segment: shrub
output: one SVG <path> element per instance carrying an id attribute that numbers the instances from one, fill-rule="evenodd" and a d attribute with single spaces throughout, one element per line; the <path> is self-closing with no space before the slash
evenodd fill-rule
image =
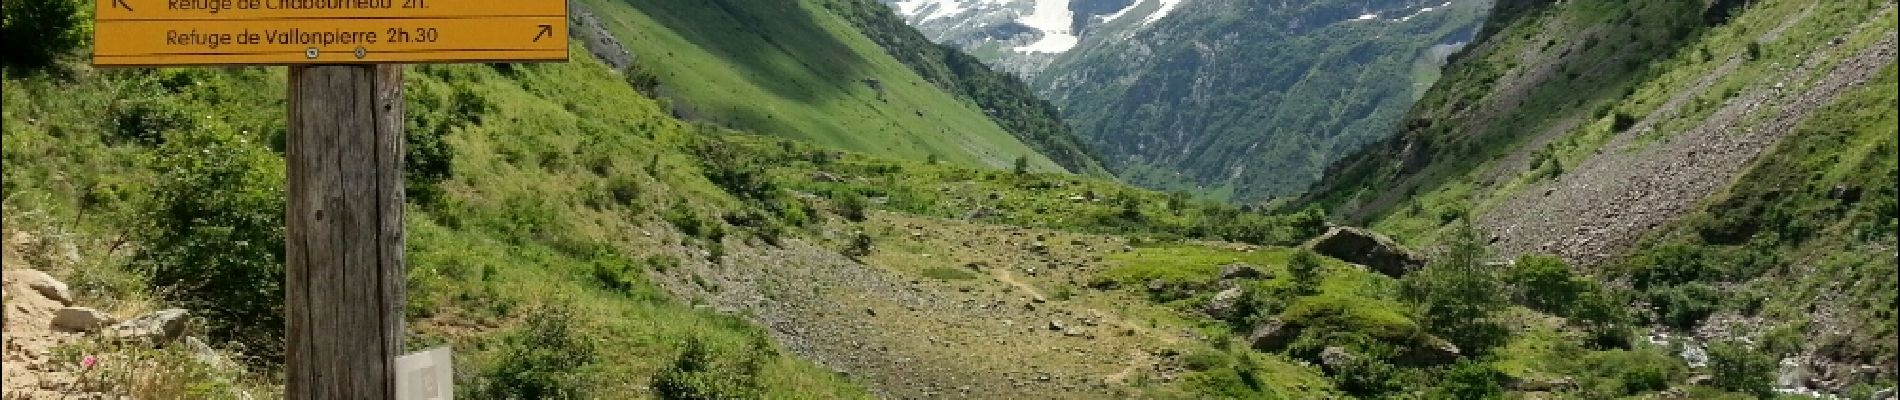
<path id="1" fill-rule="evenodd" d="M 539 306 L 527 313 L 525 325 L 515 330 L 503 339 L 500 359 L 481 374 L 483 381 L 476 398 L 571 399 L 588 398 L 593 397 L 595 384 L 582 369 L 597 361 L 597 346 L 575 319 L 573 306 L 563 303 L 553 303 Z"/>
<path id="2" fill-rule="evenodd" d="M 697 337 L 688 337 L 680 354 L 669 367 L 662 371 L 653 379 L 652 388 L 658 398 L 668 400 L 706 400 L 747 399 L 758 398 L 761 393 L 758 376 L 763 367 L 777 353 L 763 337 L 754 337 L 751 351 L 735 360 L 728 359 L 723 363 L 708 343 Z"/>
<path id="3" fill-rule="evenodd" d="M 1226 367 L 1230 361 L 1228 356 L 1224 353 L 1212 350 L 1202 349 L 1189 352 L 1182 357 L 1182 365 L 1186 368 L 1192 371 L 1208 371 L 1214 369 Z"/>
<path id="4" fill-rule="evenodd" d="M 1620 111 L 1618 111 L 1613 114 L 1612 119 L 1611 130 L 1615 132 L 1622 132 L 1631 128 L 1636 124 L 1637 120 L 1635 117 L 1627 113 Z"/>
<path id="5" fill-rule="evenodd" d="M 1719 290 L 1707 284 L 1696 282 L 1678 286 L 1654 289 L 1650 293 L 1650 300 L 1658 310 L 1659 316 L 1665 324 L 1677 329 L 1686 330 L 1692 329 L 1717 310 L 1723 295 Z"/>
<path id="6" fill-rule="evenodd" d="M 1574 368 L 1578 374 L 1580 388 L 1587 392 L 1586 397 L 1602 398 L 1621 397 L 1667 389 L 1669 384 L 1685 375 L 1687 369 L 1680 361 L 1668 354 L 1652 348 L 1638 350 L 1618 350 L 1589 353 L 1578 360 Z"/>
<path id="7" fill-rule="evenodd" d="M 1549 256 L 1527 255 L 1519 258 L 1507 275 L 1507 281 L 1512 284 L 1514 297 L 1526 306 L 1533 309 L 1560 315 L 1567 312 L 1582 296 L 1586 286 L 1573 273 L 1570 266 L 1561 259 Z"/>
<path id="8" fill-rule="evenodd" d="M 1015 175 L 1023 175 L 1029 172 L 1029 162 L 1027 156 L 1020 156 L 1014 161 L 1012 170 Z"/>
<path id="9" fill-rule="evenodd" d="M 1446 398 L 1457 399 L 1492 399 L 1501 398 L 1504 391 L 1499 381 L 1503 378 L 1502 374 L 1483 363 L 1466 359 L 1454 364 L 1445 375 L 1439 390 Z"/>
<path id="10" fill-rule="evenodd" d="M 859 231 L 854 234 L 841 253 L 846 256 L 856 260 L 862 257 L 870 255 L 873 249 L 873 239 L 865 232 Z"/>
<path id="11" fill-rule="evenodd" d="M 1491 317 L 1506 305 L 1504 287 L 1494 269 L 1483 264 L 1485 249 L 1475 228 L 1467 221 L 1452 232 L 1448 252 L 1418 271 L 1404 277 L 1401 283 L 1401 296 L 1414 305 L 1415 319 L 1432 333 L 1452 342 L 1467 355 L 1482 354 L 1503 341 L 1508 332 Z"/>
<path id="12" fill-rule="evenodd" d="M 1321 282 L 1321 270 L 1323 266 L 1318 256 L 1309 249 L 1300 249 L 1289 260 L 1287 267 L 1288 271 L 1291 276 L 1294 287 L 1297 293 L 1303 295 L 1317 293 Z"/>
<path id="13" fill-rule="evenodd" d="M 663 212 L 661 217 L 685 235 L 710 241 L 716 243 L 721 241 L 724 236 L 724 229 L 718 222 L 701 216 L 696 212 L 682 203 L 678 203 Z"/>
<path id="14" fill-rule="evenodd" d="M 632 261 L 611 252 L 603 251 L 596 254 L 591 261 L 593 276 L 602 286 L 611 290 L 626 292 L 631 290 L 644 280 L 639 276 L 640 272 Z"/>
<path id="15" fill-rule="evenodd" d="M 209 319 L 211 332 L 216 339 L 241 341 L 263 358 L 274 357 L 281 348 L 285 228 L 284 164 L 276 155 L 256 141 L 240 137 L 224 128 L 173 132 L 152 160 L 153 170 L 166 171 L 152 187 L 148 197 L 151 225 L 137 233 L 145 247 L 135 261 L 149 267 L 152 281 L 173 303 L 198 311 Z"/>
<path id="16" fill-rule="evenodd" d="M 1759 398 L 1769 398 L 1773 396 L 1772 381 L 1776 363 L 1770 356 L 1756 352 L 1744 345 L 1733 343 L 1720 342 L 1709 345 L 1709 366 L 1712 377 L 1711 385 L 1724 390 L 1753 395 Z"/>
<path id="17" fill-rule="evenodd" d="M 161 143 L 166 132 L 189 129 L 194 127 L 194 120 L 182 105 L 165 97 L 154 97 L 143 99 L 129 100 L 119 104 L 113 120 L 115 127 L 112 138 L 141 144 L 154 145 Z"/>
<path id="18" fill-rule="evenodd" d="M 11 0 L 0 4 L 0 36 L 5 37 L 4 64 L 9 67 L 36 68 L 48 66 L 60 55 L 71 51 L 82 43 L 85 34 L 80 31 L 79 4 L 73 0 Z"/>
<path id="19" fill-rule="evenodd" d="M 867 218 L 866 210 L 868 207 L 868 202 L 863 195 L 855 191 L 844 191 L 838 199 L 838 207 L 840 215 L 851 221 L 861 222 Z"/>

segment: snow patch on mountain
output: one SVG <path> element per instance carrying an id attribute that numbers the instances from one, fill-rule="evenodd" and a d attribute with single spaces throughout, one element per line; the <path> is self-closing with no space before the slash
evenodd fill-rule
<path id="1" fill-rule="evenodd" d="M 1161 8 L 1145 17 L 1142 23 L 1144 25 L 1150 24 L 1168 15 L 1185 0 L 1159 0 Z M 1132 5 L 1130 9 L 1135 8 Z"/>
<path id="2" fill-rule="evenodd" d="M 1038 41 L 1013 49 L 1018 52 L 1041 53 L 1062 53 L 1074 48 L 1081 40 L 1071 32 L 1071 24 L 1074 19 L 1074 13 L 1069 7 L 1069 0 L 1036 0 L 1032 13 L 1016 21 L 1044 33 Z"/>
<path id="3" fill-rule="evenodd" d="M 988 5 L 1006 3 L 1010 0 L 901 0 L 888 3 L 894 7 L 899 14 L 913 23 L 922 23 L 937 19 L 958 15 L 973 8 Z"/>

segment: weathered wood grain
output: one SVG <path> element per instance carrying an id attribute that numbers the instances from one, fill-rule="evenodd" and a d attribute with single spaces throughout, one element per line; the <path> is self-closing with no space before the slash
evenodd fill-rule
<path id="1" fill-rule="evenodd" d="M 288 399 L 388 399 L 394 397 L 393 359 L 401 354 L 404 274 L 402 224 L 402 104 L 401 65 L 295 66 L 290 70 L 289 126 L 286 148 L 289 178 L 286 303 L 287 329 L 286 392 Z"/>

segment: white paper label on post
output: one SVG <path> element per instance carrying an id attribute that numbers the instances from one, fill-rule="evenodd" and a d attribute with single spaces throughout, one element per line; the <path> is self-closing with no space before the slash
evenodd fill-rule
<path id="1" fill-rule="evenodd" d="M 401 356 L 396 359 L 395 366 L 397 372 L 396 381 L 396 400 L 451 400 L 454 393 L 453 386 L 452 355 L 449 347 L 445 346 Z"/>

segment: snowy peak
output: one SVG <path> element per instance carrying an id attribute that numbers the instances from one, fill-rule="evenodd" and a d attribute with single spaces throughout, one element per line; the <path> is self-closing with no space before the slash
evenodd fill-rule
<path id="1" fill-rule="evenodd" d="M 1173 12 L 1186 0 L 883 0 L 907 21 L 937 42 L 955 45 L 981 55 L 991 62 L 1021 75 L 1033 75 L 1057 57 L 1074 49 L 1091 38 L 1113 32 L 1122 37 L 1145 28 Z"/>

